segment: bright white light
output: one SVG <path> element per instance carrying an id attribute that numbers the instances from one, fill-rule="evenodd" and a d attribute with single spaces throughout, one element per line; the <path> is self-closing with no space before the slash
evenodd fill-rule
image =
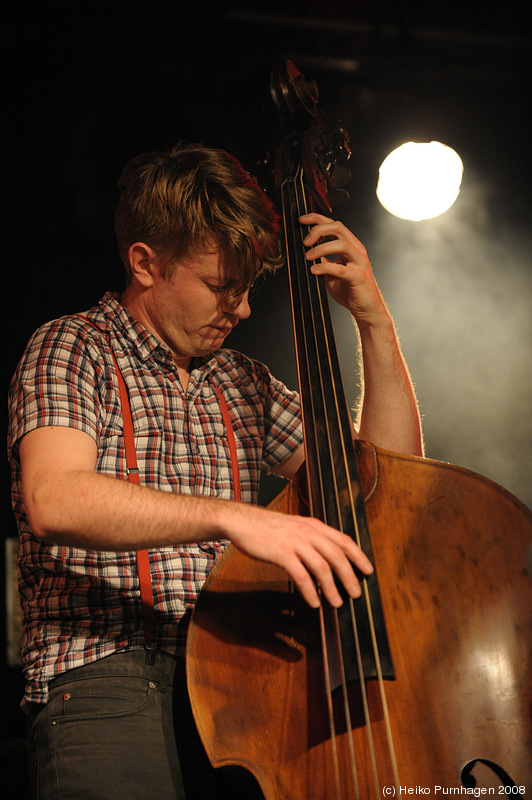
<path id="1" fill-rule="evenodd" d="M 463 164 L 457 153 L 451 148 L 438 142 L 433 141 L 429 143 L 405 143 L 390 153 L 380 167 L 377 196 L 382 205 L 391 213 L 399 218 L 417 221 L 433 218 L 442 214 L 452 206 L 459 194 L 463 170 Z"/>

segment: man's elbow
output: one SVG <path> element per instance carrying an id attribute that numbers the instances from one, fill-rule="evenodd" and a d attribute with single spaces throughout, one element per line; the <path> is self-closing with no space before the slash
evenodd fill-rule
<path id="1" fill-rule="evenodd" d="M 31 531 L 38 540 L 44 543 L 55 543 L 61 530 L 61 518 L 64 513 L 60 501 L 47 480 L 29 487 L 24 487 L 23 493 L 25 510 Z"/>

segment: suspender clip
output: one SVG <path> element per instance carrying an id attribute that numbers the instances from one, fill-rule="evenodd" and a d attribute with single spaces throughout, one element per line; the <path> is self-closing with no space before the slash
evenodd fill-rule
<path id="1" fill-rule="evenodd" d="M 155 664 L 155 660 L 157 645 L 156 641 L 145 641 L 145 661 L 146 665 L 150 665 L 151 666 Z"/>

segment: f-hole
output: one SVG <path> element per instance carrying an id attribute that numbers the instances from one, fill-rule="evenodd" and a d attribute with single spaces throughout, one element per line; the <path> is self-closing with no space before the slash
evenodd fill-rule
<path id="1" fill-rule="evenodd" d="M 501 782 L 502 786 L 507 787 L 517 787 L 515 783 L 505 770 L 501 766 L 490 760 L 479 758 L 470 761 L 464 766 L 461 772 L 461 780 L 464 787 L 469 788 L 475 788 L 477 784 L 476 778 L 473 776 L 472 771 L 476 764 L 482 764 L 491 769 Z"/>

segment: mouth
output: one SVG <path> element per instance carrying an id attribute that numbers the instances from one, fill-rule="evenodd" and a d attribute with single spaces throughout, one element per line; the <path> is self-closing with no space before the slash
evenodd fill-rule
<path id="1" fill-rule="evenodd" d="M 214 329 L 218 331 L 221 335 L 225 337 L 236 327 L 236 322 L 234 325 L 218 326 L 212 326 Z"/>

